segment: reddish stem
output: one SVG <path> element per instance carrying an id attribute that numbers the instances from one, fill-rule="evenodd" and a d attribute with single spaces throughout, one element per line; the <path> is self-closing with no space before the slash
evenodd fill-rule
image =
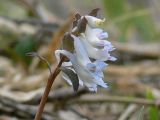
<path id="1" fill-rule="evenodd" d="M 58 69 L 60 68 L 62 64 L 65 59 L 65 57 L 63 56 L 60 61 L 56 68 L 55 69 L 53 73 L 52 71 L 52 73 L 48 79 L 47 84 L 45 88 L 45 90 L 40 102 L 38 110 L 35 116 L 35 119 L 33 120 L 41 120 L 42 115 L 45 105 L 46 102 L 50 91 L 53 83 L 56 77 L 60 72 L 62 70 Z"/>

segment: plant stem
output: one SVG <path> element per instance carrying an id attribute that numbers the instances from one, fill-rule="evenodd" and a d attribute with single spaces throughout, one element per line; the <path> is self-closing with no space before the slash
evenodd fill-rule
<path id="1" fill-rule="evenodd" d="M 46 102 L 50 91 L 53 83 L 56 77 L 60 72 L 61 71 L 60 68 L 62 64 L 65 59 L 65 58 L 63 55 L 59 63 L 48 79 L 47 84 L 45 88 L 45 90 L 40 102 L 38 110 L 35 116 L 35 119 L 33 120 L 41 120 L 41 118 L 45 105 Z"/>

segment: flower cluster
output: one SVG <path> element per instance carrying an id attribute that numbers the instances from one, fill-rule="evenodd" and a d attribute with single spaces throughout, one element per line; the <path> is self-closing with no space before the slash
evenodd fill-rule
<path id="1" fill-rule="evenodd" d="M 104 23 L 105 19 L 100 19 L 96 17 L 97 12 L 98 10 L 97 9 L 92 11 L 89 15 L 81 16 L 77 14 L 76 13 L 75 20 L 73 23 L 73 27 L 72 31 L 68 34 L 67 33 L 68 39 L 69 39 L 73 41 L 74 45 L 74 52 L 70 52 L 67 50 L 56 50 L 55 53 L 57 60 L 60 61 L 60 54 L 65 56 L 70 60 L 68 61 L 63 62 L 62 67 L 62 76 L 71 86 L 72 84 L 76 91 L 76 85 L 79 86 L 79 85 L 88 87 L 90 91 L 97 91 L 97 86 L 101 86 L 102 87 L 107 88 L 107 84 L 103 80 L 104 76 L 103 71 L 107 66 L 106 61 L 111 60 L 109 61 L 114 61 L 117 59 L 116 58 L 110 55 L 110 51 L 112 51 L 115 49 L 111 43 L 111 42 L 107 41 L 108 35 L 108 33 L 103 31 L 100 27 Z"/>

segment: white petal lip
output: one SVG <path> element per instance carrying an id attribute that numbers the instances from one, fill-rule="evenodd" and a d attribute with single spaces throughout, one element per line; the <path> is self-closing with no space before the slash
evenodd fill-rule
<path id="1" fill-rule="evenodd" d="M 102 29 L 98 28 L 93 28 L 89 27 L 92 29 L 92 33 L 96 35 L 100 40 L 107 39 L 108 37 L 108 33 L 103 31 Z"/>
<path id="2" fill-rule="evenodd" d="M 108 60 L 112 61 L 116 61 L 118 59 L 116 57 L 110 56 Z"/>
<path id="3" fill-rule="evenodd" d="M 91 27 L 100 27 L 105 21 L 105 19 L 99 19 L 95 17 L 87 15 L 85 17 L 88 23 Z"/>
<path id="4" fill-rule="evenodd" d="M 100 33 L 98 36 L 99 39 L 103 40 L 108 38 L 108 33 L 106 32 L 102 32 L 104 33 Z"/>

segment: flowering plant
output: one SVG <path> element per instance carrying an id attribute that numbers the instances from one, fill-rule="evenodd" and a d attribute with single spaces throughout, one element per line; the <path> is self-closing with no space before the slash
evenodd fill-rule
<path id="1" fill-rule="evenodd" d="M 74 86 L 73 87 L 74 91 L 78 91 L 79 85 L 84 86 L 85 86 L 91 91 L 97 91 L 97 86 L 100 86 L 105 88 L 109 87 L 106 85 L 108 84 L 103 81 L 104 75 L 103 76 L 103 71 L 107 66 L 109 64 L 105 63 L 109 60 L 114 61 L 117 59 L 109 54 L 109 53 L 115 49 L 111 43 L 105 39 L 109 38 L 108 37 L 108 33 L 103 31 L 100 27 L 105 21 L 105 19 L 101 19 L 97 18 L 97 13 L 99 9 L 93 9 L 88 15 L 82 16 L 78 14 L 75 15 L 75 18 L 73 22 L 73 27 L 70 33 L 65 34 L 62 42 L 63 44 L 63 41 L 72 41 L 73 43 L 74 48 L 73 52 L 70 51 L 65 49 L 57 50 L 55 51 L 55 55 L 57 59 L 58 63 L 58 64 L 53 73 L 51 70 L 51 74 L 49 78 L 43 95 L 37 112 L 35 118 L 35 120 L 40 120 L 43 112 L 46 101 L 52 85 L 57 75 L 62 71 L 62 76 L 69 84 Z M 39 56 L 38 55 L 42 60 L 46 60 Z M 67 59 L 69 61 L 66 61 L 66 57 Z M 63 47 L 65 46 L 64 44 Z"/>
<path id="2" fill-rule="evenodd" d="M 72 40 L 74 44 L 74 52 L 70 52 L 66 50 L 62 49 L 63 50 L 57 50 L 54 52 L 59 63 L 60 59 L 60 55 L 62 55 L 66 56 L 69 60 L 68 62 L 63 62 L 61 67 L 62 73 L 62 77 L 71 85 L 73 85 L 74 90 L 77 91 L 79 85 L 88 87 L 90 91 L 97 91 L 97 87 L 98 85 L 102 87 L 107 88 L 107 83 L 104 82 L 103 79 L 104 78 L 103 71 L 107 66 L 107 65 L 106 61 L 110 60 L 111 61 L 115 61 L 116 59 L 115 57 L 111 56 L 109 52 L 114 50 L 115 49 L 111 43 L 105 39 L 109 38 L 108 37 L 108 33 L 103 31 L 100 27 L 105 21 L 105 19 L 100 19 L 96 17 L 98 9 L 94 9 L 89 15 L 81 16 L 77 14 L 76 13 L 75 20 L 73 23 L 73 28 L 70 33 L 67 33 L 63 39 Z"/>

